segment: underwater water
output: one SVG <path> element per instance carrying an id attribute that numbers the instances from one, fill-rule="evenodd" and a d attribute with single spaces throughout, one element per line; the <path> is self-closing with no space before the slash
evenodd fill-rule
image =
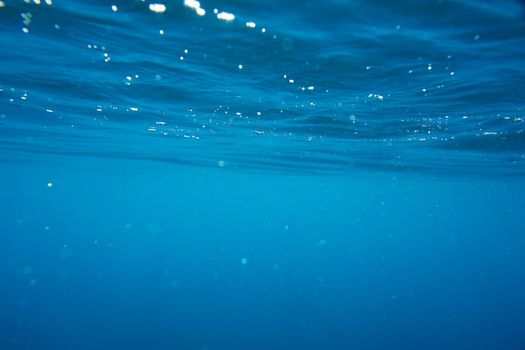
<path id="1" fill-rule="evenodd" d="M 68 0 L 1 0 L 0 11 L 0 350 L 27 349 L 404 349 L 525 349 L 525 5 L 523 1 L 427 0 L 220 1 Z"/>

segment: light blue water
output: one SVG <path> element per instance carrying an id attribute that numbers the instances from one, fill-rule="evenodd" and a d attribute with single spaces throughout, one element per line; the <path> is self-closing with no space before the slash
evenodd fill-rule
<path id="1" fill-rule="evenodd" d="M 0 349 L 414 349 L 522 349 L 525 345 L 525 184 L 525 65 L 525 5 L 519 1 L 388 1 L 384 0 L 270 1 L 67 1 L 2 1 L 0 8 Z"/>

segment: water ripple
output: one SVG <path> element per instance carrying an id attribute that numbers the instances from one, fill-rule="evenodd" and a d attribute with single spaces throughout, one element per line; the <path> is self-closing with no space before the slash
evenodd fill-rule
<path id="1" fill-rule="evenodd" d="M 525 169 L 524 105 L 525 97 L 525 22 L 522 2 L 507 1 L 496 4 L 476 1 L 331 1 L 304 3 L 293 0 L 274 2 L 259 1 L 201 1 L 198 6 L 177 1 L 163 2 L 165 12 L 142 1 L 55 1 L 50 5 L 26 1 L 5 1 L 0 10 L 0 37 L 5 46 L 0 52 L 0 139 L 1 161 L 58 156 L 147 160 L 215 167 L 220 161 L 226 167 L 257 170 L 329 173 L 362 170 L 448 174 L 506 175 L 523 176 Z"/>

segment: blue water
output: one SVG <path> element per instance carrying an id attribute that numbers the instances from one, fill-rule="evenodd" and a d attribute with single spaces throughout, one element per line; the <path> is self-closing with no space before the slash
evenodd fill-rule
<path id="1" fill-rule="evenodd" d="M 525 3 L 520 1 L 428 0 L 219 1 L 63 0 L 1 0 L 0 11 L 0 350 L 29 349 L 227 349 L 403 349 L 525 349 Z"/>

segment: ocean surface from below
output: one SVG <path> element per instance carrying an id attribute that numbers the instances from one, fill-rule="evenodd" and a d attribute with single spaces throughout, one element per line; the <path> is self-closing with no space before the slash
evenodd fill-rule
<path id="1" fill-rule="evenodd" d="M 518 1 L 349 1 L 332 0 L 324 1 L 171 1 L 160 4 L 142 1 L 96 1 L 2 1 L 0 16 L 0 130 L 0 157 L 3 162 L 38 161 L 50 156 L 148 160 L 208 167 L 226 166 L 238 169 L 303 173 L 350 173 L 363 170 L 425 173 L 435 175 L 520 176 L 524 175 L 525 23 L 524 4 Z"/>
<path id="2" fill-rule="evenodd" d="M 94 349 L 211 350 L 444 350 L 523 350 L 525 345 L 525 182 L 524 102 L 525 98 L 525 10 L 521 1 L 427 0 L 226 1 L 58 0 L 0 0 L 0 350 L 90 350 Z"/>

